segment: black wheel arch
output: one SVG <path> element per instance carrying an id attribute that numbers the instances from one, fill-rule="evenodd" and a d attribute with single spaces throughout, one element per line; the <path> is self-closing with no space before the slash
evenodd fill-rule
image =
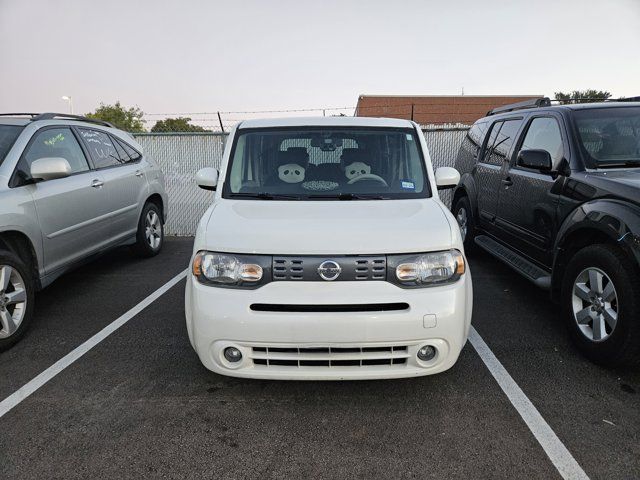
<path id="1" fill-rule="evenodd" d="M 460 181 L 454 192 L 451 205 L 451 209 L 453 209 L 456 203 L 461 197 L 466 196 L 469 200 L 473 215 L 477 217 L 477 191 L 473 177 L 470 173 L 466 173 L 461 176 Z"/>
<path id="2" fill-rule="evenodd" d="M 22 232 L 15 230 L 0 231 L 0 249 L 4 249 L 13 253 L 23 261 L 31 271 L 33 280 L 38 290 L 42 288 L 39 272 L 38 258 L 34 247 L 28 236 Z"/>
<path id="3" fill-rule="evenodd" d="M 620 200 L 610 199 L 599 199 L 583 204 L 566 217 L 559 230 L 554 247 L 553 274 L 552 279 L 552 294 L 554 298 L 558 298 L 561 289 L 562 281 L 567 265 L 574 254 L 584 247 L 595 244 L 606 244 L 618 247 L 627 255 L 636 269 L 640 271 L 640 208 L 632 204 Z"/>

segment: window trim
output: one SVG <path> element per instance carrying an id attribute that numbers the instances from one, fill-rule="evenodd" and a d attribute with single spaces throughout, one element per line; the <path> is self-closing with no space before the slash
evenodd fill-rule
<path id="1" fill-rule="evenodd" d="M 244 133 L 252 132 L 275 131 L 298 131 L 302 129 L 313 129 L 320 130 L 324 129 L 349 130 L 370 130 L 395 131 L 407 133 L 411 132 L 415 137 L 417 149 L 422 167 L 425 185 L 424 190 L 419 196 L 409 196 L 398 198 L 392 197 L 388 200 L 403 200 L 433 198 L 434 195 L 431 186 L 431 180 L 427 166 L 421 138 L 418 136 L 422 133 L 415 127 L 372 127 L 363 125 L 359 126 L 354 125 L 346 126 L 334 125 L 316 126 L 295 125 L 297 126 L 275 127 L 264 127 L 236 128 L 229 155 L 224 166 L 225 170 L 225 174 L 221 190 L 221 198 L 227 200 L 242 200 L 242 197 L 234 197 L 234 193 L 230 191 L 230 179 L 233 160 L 239 138 Z M 308 199 L 301 198 L 290 201 L 319 201 L 312 198 Z"/>
<path id="2" fill-rule="evenodd" d="M 83 144 L 78 137 L 77 133 L 71 125 L 62 124 L 60 125 L 48 125 L 38 128 L 31 136 L 14 167 L 8 183 L 9 188 L 17 188 L 36 184 L 61 180 L 83 174 L 89 173 L 94 170 L 93 165 L 88 156 Z M 52 129 L 67 129 L 71 132 L 79 146 L 85 158 L 88 168 L 87 170 L 74 172 L 65 177 L 54 179 L 36 182 L 32 179 L 26 183 L 22 183 L 18 176 L 18 171 L 19 167 L 23 161 L 26 154 L 34 143 L 36 138 L 40 133 Z"/>

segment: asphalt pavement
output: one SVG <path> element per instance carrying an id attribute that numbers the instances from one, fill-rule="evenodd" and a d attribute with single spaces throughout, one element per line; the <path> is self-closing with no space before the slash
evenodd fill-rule
<path id="1" fill-rule="evenodd" d="M 233 379 L 212 373 L 203 368 L 188 342 L 184 322 L 184 281 L 182 281 L 0 418 L 0 478 L 545 478 L 561 478 L 556 468 L 470 344 L 465 347 L 457 364 L 444 374 L 413 379 L 357 382 L 288 382 Z M 571 345 L 554 306 L 543 293 L 491 257 L 478 253 L 469 257 L 474 283 L 473 326 L 590 478 L 640 478 L 640 370 L 608 370 L 589 363 Z M 168 238 L 161 256 L 146 260 L 134 259 L 126 249 L 118 250 L 59 279 L 37 297 L 37 310 L 31 330 L 16 347 L 0 354 L 0 402 L 152 293 L 187 267 L 193 239 Z"/>

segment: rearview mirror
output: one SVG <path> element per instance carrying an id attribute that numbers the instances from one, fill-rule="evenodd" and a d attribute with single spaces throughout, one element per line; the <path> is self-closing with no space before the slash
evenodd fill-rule
<path id="1" fill-rule="evenodd" d="M 460 175 L 458 171 L 454 168 L 450 167 L 439 167 L 435 172 L 435 177 L 436 183 L 438 190 L 443 190 L 453 188 L 457 186 L 460 180 Z"/>
<path id="2" fill-rule="evenodd" d="M 33 180 L 40 180 L 44 181 L 67 177 L 72 173 L 71 167 L 69 163 L 66 159 L 59 157 L 43 157 L 32 162 L 30 169 L 30 174 Z"/>
<path id="3" fill-rule="evenodd" d="M 538 170 L 542 172 L 550 172 L 552 169 L 552 160 L 548 151 L 540 149 L 533 149 L 529 150 L 521 150 L 517 159 L 517 165 L 527 168 Z"/>
<path id="4" fill-rule="evenodd" d="M 203 189 L 208 190 L 215 191 L 217 186 L 218 180 L 218 171 L 216 168 L 208 167 L 199 170 L 196 174 L 196 182 L 199 187 Z"/>

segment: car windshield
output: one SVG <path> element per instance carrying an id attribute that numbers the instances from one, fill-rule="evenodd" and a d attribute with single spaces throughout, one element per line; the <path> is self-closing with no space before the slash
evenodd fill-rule
<path id="1" fill-rule="evenodd" d="M 574 113 L 582 149 L 588 164 L 595 168 L 619 167 L 623 166 L 640 167 L 640 107 L 613 107 L 578 110 Z"/>
<path id="2" fill-rule="evenodd" d="M 424 161 L 416 132 L 412 129 L 394 128 L 276 128 L 239 130 L 232 151 L 228 173 L 223 192 L 223 198 L 278 200 L 349 200 L 423 198 L 430 195 Z"/>
<path id="3" fill-rule="evenodd" d="M 21 132 L 23 128 L 22 126 L 12 125 L 0 125 L 0 165 L 2 164 L 7 154 L 11 148 L 16 139 Z"/>

